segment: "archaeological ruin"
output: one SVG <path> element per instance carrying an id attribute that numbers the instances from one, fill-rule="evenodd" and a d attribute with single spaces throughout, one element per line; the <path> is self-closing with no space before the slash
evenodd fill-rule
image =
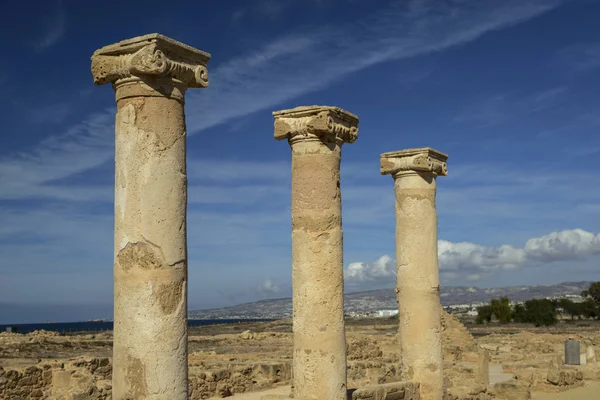
<path id="1" fill-rule="evenodd" d="M 112 395 L 114 399 L 186 399 L 188 395 L 187 310 L 186 173 L 186 137 L 184 99 L 187 88 L 204 88 L 208 86 L 207 65 L 210 55 L 164 36 L 152 33 L 98 49 L 92 56 L 92 71 L 96 85 L 111 83 L 116 93 L 115 199 L 114 328 Z M 288 141 L 292 153 L 292 205 L 293 347 L 292 392 L 293 398 L 342 400 L 348 397 L 346 343 L 344 319 L 343 244 L 340 178 L 341 147 L 357 139 L 359 117 L 337 107 L 309 106 L 274 112 L 274 138 Z M 435 176 L 446 174 L 446 155 L 427 148 L 381 155 L 382 173 L 394 175 L 396 192 L 397 218 L 398 299 L 400 303 L 400 330 L 401 366 L 406 380 L 421 385 L 421 398 L 441 399 L 443 391 L 437 241 L 437 220 L 435 210 Z"/>
<path id="2" fill-rule="evenodd" d="M 136 399 L 158 399 L 183 400 L 188 398 L 187 307 L 187 254 L 186 223 L 187 191 L 186 162 L 186 135 L 184 98 L 187 88 L 204 88 L 208 86 L 206 65 L 210 58 L 208 54 L 157 33 L 122 41 L 96 50 L 92 57 L 92 73 L 96 85 L 111 83 L 116 93 L 117 111 L 115 127 L 115 201 L 114 272 L 114 329 L 112 395 L 115 400 Z"/>

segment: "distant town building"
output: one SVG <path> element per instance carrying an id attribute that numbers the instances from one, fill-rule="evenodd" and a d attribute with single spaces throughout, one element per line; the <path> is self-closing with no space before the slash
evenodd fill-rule
<path id="1" fill-rule="evenodd" d="M 389 310 L 379 310 L 376 312 L 376 316 L 379 317 L 387 317 L 394 316 L 398 314 L 398 310 L 397 309 L 393 309 Z"/>

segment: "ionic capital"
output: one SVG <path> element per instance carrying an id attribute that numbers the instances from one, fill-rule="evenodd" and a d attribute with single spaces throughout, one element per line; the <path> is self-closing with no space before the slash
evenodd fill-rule
<path id="1" fill-rule="evenodd" d="M 402 173 L 419 172 L 431 173 L 436 176 L 444 176 L 448 174 L 447 165 L 448 155 L 428 147 L 424 148 L 408 149 L 399 151 L 383 153 L 380 157 L 380 171 L 382 175 L 391 174 L 395 176 Z"/>
<path id="2" fill-rule="evenodd" d="M 338 143 L 352 143 L 356 141 L 358 134 L 358 124 L 359 120 L 357 116 L 337 107 L 325 106 L 302 106 L 291 109 L 272 112 L 275 118 L 274 129 L 274 137 L 278 140 L 288 139 L 291 144 L 303 140 L 315 140 L 334 141 Z"/>
<path id="3" fill-rule="evenodd" d="M 95 51 L 92 57 L 92 72 L 95 84 L 100 85 L 108 83 L 114 83 L 119 80 L 130 78 L 137 78 L 142 79 L 151 77 L 158 78 L 162 77 L 171 79 L 185 87 L 204 88 L 208 86 L 208 74 L 206 65 L 210 58 L 210 54 L 196 49 L 167 37 L 159 34 L 150 34 L 125 40 L 101 48 Z"/>

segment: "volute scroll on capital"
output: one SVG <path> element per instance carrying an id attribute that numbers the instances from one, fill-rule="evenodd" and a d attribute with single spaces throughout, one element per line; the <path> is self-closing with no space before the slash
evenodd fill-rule
<path id="1" fill-rule="evenodd" d="M 102 48 L 95 51 L 92 57 L 92 72 L 95 84 L 100 85 L 130 78 L 163 77 L 175 80 L 190 88 L 205 88 L 209 86 L 207 65 L 211 55 L 159 34 L 151 34 L 122 41 Z"/>
<path id="2" fill-rule="evenodd" d="M 428 148 L 409 149 L 393 152 L 383 153 L 380 157 L 380 174 L 385 175 L 390 174 L 394 176 L 398 174 L 413 172 L 428 172 L 436 176 L 444 176 L 448 175 L 447 163 L 448 155 L 427 147 Z"/>
<path id="3" fill-rule="evenodd" d="M 275 118 L 274 129 L 274 133 L 275 139 L 280 140 L 288 139 L 291 144 L 303 140 L 331 140 L 340 143 L 352 143 L 356 141 L 358 136 L 358 117 L 348 112 L 337 107 L 323 106 L 305 106 L 292 109 L 278 111 L 273 113 Z"/>

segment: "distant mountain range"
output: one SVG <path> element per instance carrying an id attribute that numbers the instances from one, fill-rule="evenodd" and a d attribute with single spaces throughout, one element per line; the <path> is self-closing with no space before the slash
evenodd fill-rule
<path id="1" fill-rule="evenodd" d="M 488 302 L 493 298 L 507 296 L 513 301 L 521 301 L 535 298 L 558 297 L 568 295 L 579 295 L 582 291 L 588 289 L 591 282 L 568 282 L 552 285 L 526 286 L 516 286 L 496 288 L 461 287 L 441 287 L 440 292 L 442 305 L 452 305 Z M 245 318 L 279 318 L 292 317 L 292 298 L 286 298 L 265 300 L 217 309 L 190 311 L 189 318 L 196 319 Z M 384 309 L 393 309 L 397 308 L 394 289 L 382 289 L 370 291 L 345 294 L 345 312 L 371 312 Z"/>

